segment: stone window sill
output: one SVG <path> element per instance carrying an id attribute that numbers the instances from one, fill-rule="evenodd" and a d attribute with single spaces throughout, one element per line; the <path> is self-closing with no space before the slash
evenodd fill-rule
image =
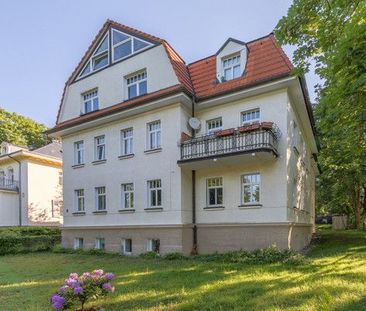
<path id="1" fill-rule="evenodd" d="M 255 204 L 244 204 L 237 206 L 241 209 L 252 209 L 261 208 L 262 206 L 262 204 L 257 203 Z"/>
<path id="2" fill-rule="evenodd" d="M 106 210 L 103 210 L 99 211 L 94 211 L 93 214 L 96 215 L 100 215 L 107 214 L 107 211 Z"/>
<path id="3" fill-rule="evenodd" d="M 145 150 L 144 153 L 147 154 L 148 154 L 160 152 L 162 151 L 162 150 L 161 146 L 160 148 Z"/>
<path id="4" fill-rule="evenodd" d="M 82 216 L 86 214 L 85 211 L 76 211 L 78 212 L 73 212 L 72 215 L 77 216 Z"/>
<path id="5" fill-rule="evenodd" d="M 120 213 L 134 213 L 135 211 L 136 210 L 131 208 L 127 209 L 128 208 L 124 209 L 121 209 L 117 211 Z"/>
<path id="6" fill-rule="evenodd" d="M 83 163 L 81 164 L 76 164 L 71 167 L 74 169 L 76 169 L 84 167 L 86 165 Z"/>
<path id="7" fill-rule="evenodd" d="M 206 210 L 224 210 L 225 207 L 223 206 L 207 206 L 202 209 Z"/>
<path id="8" fill-rule="evenodd" d="M 151 207 L 143 209 L 148 212 L 152 211 L 153 212 L 158 211 L 162 211 L 163 209 L 163 207 Z"/>
<path id="9" fill-rule="evenodd" d="M 97 165 L 106 163 L 107 160 L 105 159 L 103 160 L 96 160 L 92 162 L 93 165 Z"/>
<path id="10" fill-rule="evenodd" d="M 122 160 L 132 158 L 134 157 L 134 153 L 130 154 L 122 155 L 118 156 L 118 159 Z"/>

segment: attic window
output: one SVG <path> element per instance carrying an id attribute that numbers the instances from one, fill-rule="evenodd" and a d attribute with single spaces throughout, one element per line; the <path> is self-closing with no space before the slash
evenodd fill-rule
<path id="1" fill-rule="evenodd" d="M 240 56 L 239 52 L 238 54 L 227 57 L 222 59 L 223 75 L 224 73 L 224 80 L 227 81 L 240 77 L 241 73 Z"/>

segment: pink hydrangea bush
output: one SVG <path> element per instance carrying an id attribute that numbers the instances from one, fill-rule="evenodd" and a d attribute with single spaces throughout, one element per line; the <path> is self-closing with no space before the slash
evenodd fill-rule
<path id="1" fill-rule="evenodd" d="M 81 310 L 85 310 L 84 306 L 86 302 L 92 299 L 97 299 L 105 296 L 113 292 L 115 288 L 112 286 L 111 282 L 115 277 L 113 273 L 104 273 L 104 270 L 99 269 L 92 272 L 85 272 L 80 276 L 76 273 L 71 273 L 65 281 L 63 286 L 60 287 L 57 293 L 50 298 L 50 302 L 55 310 L 69 310 L 79 305 Z"/>

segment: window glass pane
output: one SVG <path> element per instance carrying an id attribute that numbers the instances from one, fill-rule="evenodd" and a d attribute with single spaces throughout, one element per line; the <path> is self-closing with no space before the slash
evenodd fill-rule
<path id="1" fill-rule="evenodd" d="M 100 56 L 93 58 L 93 70 L 96 70 L 101 68 L 107 65 L 108 63 L 108 54 L 106 53 L 101 56 Z"/>
<path id="2" fill-rule="evenodd" d="M 134 39 L 134 51 L 137 51 L 149 45 L 147 43 L 142 41 L 135 38 Z"/>
<path id="3" fill-rule="evenodd" d="M 226 69 L 225 68 L 224 75 L 225 80 L 227 80 L 227 81 L 232 79 L 232 69 L 230 68 Z"/>
<path id="4" fill-rule="evenodd" d="M 146 80 L 139 83 L 139 95 L 143 95 L 147 93 L 147 82 Z"/>
<path id="5" fill-rule="evenodd" d="M 223 190 L 220 186 L 220 188 L 217 188 L 217 203 L 215 204 L 222 205 L 223 203 Z"/>
<path id="6" fill-rule="evenodd" d="M 120 42 L 128 39 L 129 37 L 126 35 L 120 32 L 113 30 L 113 45 L 114 45 Z"/>
<path id="7" fill-rule="evenodd" d="M 150 206 L 155 206 L 156 204 L 156 192 L 155 190 L 151 190 L 151 197 Z"/>
<path id="8" fill-rule="evenodd" d="M 99 109 L 99 102 L 98 97 L 97 97 L 93 99 L 93 111 Z"/>
<path id="9" fill-rule="evenodd" d="M 107 35 L 99 47 L 95 52 L 94 55 L 97 54 L 98 54 L 104 51 L 107 51 L 108 47 L 108 35 Z"/>
<path id="10" fill-rule="evenodd" d="M 132 50 L 131 43 L 131 41 L 128 41 L 114 48 L 114 60 L 117 60 L 127 56 L 131 54 Z"/>
<path id="11" fill-rule="evenodd" d="M 161 196 L 161 190 L 159 190 L 161 189 L 157 190 L 157 206 L 161 206 L 161 202 L 162 204 L 161 199 L 162 199 Z"/>
<path id="12" fill-rule="evenodd" d="M 209 205 L 214 205 L 216 204 L 215 197 L 215 189 L 209 189 Z"/>
<path id="13" fill-rule="evenodd" d="M 81 73 L 80 76 L 83 76 L 89 73 L 90 73 L 91 69 L 90 67 L 90 63 L 89 61 Z"/>
<path id="14" fill-rule="evenodd" d="M 128 99 L 129 99 L 133 98 L 137 96 L 137 85 L 135 84 L 128 87 Z"/>
<path id="15" fill-rule="evenodd" d="M 91 100 L 87 100 L 89 101 L 84 102 L 84 112 L 87 113 L 92 111 L 92 104 Z"/>
<path id="16" fill-rule="evenodd" d="M 238 65 L 234 67 L 233 70 L 233 78 L 237 78 L 240 77 L 240 65 Z"/>

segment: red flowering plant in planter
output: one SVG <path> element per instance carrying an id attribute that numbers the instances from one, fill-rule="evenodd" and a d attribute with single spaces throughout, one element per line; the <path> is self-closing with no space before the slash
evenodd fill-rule
<path id="1" fill-rule="evenodd" d="M 61 286 L 57 293 L 50 298 L 50 302 L 55 310 L 74 310 L 79 306 L 81 307 L 75 310 L 99 310 L 94 308 L 90 309 L 84 309 L 85 303 L 90 300 L 96 300 L 109 294 L 110 293 L 114 292 L 114 288 L 111 283 L 112 279 L 115 277 L 113 273 L 105 273 L 100 269 L 92 272 L 85 272 L 80 276 L 76 273 L 71 273 L 65 281 L 63 286 Z"/>

